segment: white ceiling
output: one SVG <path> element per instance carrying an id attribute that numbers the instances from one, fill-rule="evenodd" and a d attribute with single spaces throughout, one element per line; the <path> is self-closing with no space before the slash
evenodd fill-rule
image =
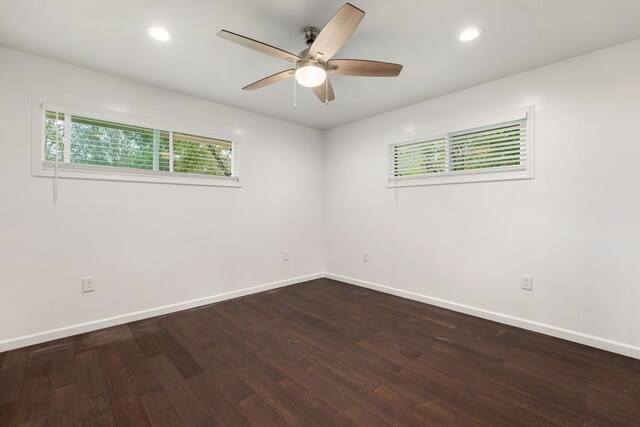
<path id="1" fill-rule="evenodd" d="M 367 12 L 363 22 L 336 58 L 372 59 L 404 64 L 404 69 L 399 78 L 332 77 L 337 99 L 328 106 L 321 104 L 309 89 L 298 87 L 298 109 L 293 111 L 293 82 L 285 81 L 254 92 L 241 91 L 242 87 L 263 77 L 288 68 L 290 64 L 241 47 L 214 36 L 221 28 L 233 31 L 295 53 L 305 48 L 297 32 L 301 27 L 312 25 L 321 28 L 345 1 L 338 0 L 0 0 L 0 45 L 48 57 L 91 69 L 321 129 L 326 129 L 369 116 L 640 37 L 640 0 L 352 0 L 353 4 Z M 150 39 L 143 30 L 147 25 L 162 25 L 176 36 L 170 44 L 161 44 Z M 483 27 L 483 34 L 478 40 L 465 44 L 456 39 L 460 30 L 471 25 Z"/>

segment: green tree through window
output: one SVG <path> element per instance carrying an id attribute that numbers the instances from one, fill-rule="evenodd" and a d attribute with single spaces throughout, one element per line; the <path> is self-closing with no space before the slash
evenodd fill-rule
<path id="1" fill-rule="evenodd" d="M 166 172 L 221 176 L 230 177 L 233 173 L 233 146 L 231 142 L 200 136 L 129 125 L 77 116 L 66 116 L 62 113 L 47 111 L 45 117 L 44 160 L 76 164 Z M 70 145 L 65 151 L 66 131 L 70 136 Z"/>
<path id="2" fill-rule="evenodd" d="M 391 177 L 396 178 L 420 175 L 448 174 L 485 169 L 515 168 L 524 166 L 523 160 L 526 155 L 526 133 L 524 120 L 519 120 L 514 122 L 491 126 L 476 130 L 447 134 L 441 137 L 422 141 L 398 144 L 391 146 Z"/>
<path id="3" fill-rule="evenodd" d="M 174 133 L 173 138 L 174 160 L 174 171 L 177 172 L 211 175 L 231 176 L 232 172 L 232 146 L 231 142 L 210 139 L 186 134 Z"/>

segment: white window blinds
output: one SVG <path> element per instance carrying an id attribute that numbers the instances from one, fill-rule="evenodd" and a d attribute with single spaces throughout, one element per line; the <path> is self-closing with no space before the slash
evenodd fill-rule
<path id="1" fill-rule="evenodd" d="M 181 133 L 173 133 L 173 172 L 194 173 L 208 175 L 227 176 L 231 176 L 234 168 L 233 159 L 233 144 L 228 141 L 219 140 Z"/>
<path id="2" fill-rule="evenodd" d="M 451 135 L 447 139 L 450 171 L 454 172 L 490 168 L 522 168 L 526 159 L 526 128 L 524 119 L 516 122 L 507 123 L 485 129 Z"/>
<path id="3" fill-rule="evenodd" d="M 473 181 L 468 176 L 492 173 L 494 179 L 513 179 L 514 175 L 509 173 L 518 173 L 517 177 L 531 177 L 530 168 L 530 144 L 527 114 L 520 118 L 460 131 L 449 132 L 437 137 L 430 137 L 409 142 L 390 145 L 389 156 L 389 180 L 391 184 L 411 180 L 422 180 L 426 185 L 431 178 L 437 178 L 437 183 L 446 182 L 456 182 L 456 176 L 467 176 L 463 181 Z"/>
<path id="4" fill-rule="evenodd" d="M 69 114 L 57 111 L 45 110 L 44 115 L 44 128 L 43 159 L 45 164 L 53 163 L 62 170 L 80 170 L 107 173 L 129 173 L 165 175 L 198 175 L 238 181 L 237 155 L 233 142 L 207 137 L 102 120 Z"/>

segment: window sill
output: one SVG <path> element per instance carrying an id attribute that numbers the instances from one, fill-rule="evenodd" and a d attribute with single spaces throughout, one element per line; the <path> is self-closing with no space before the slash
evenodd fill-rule
<path id="1" fill-rule="evenodd" d="M 476 170 L 467 174 L 462 173 L 445 175 L 431 176 L 429 177 L 421 176 L 398 178 L 396 182 L 394 178 L 390 178 L 386 187 L 390 189 L 404 187 L 424 186 L 478 182 L 486 182 L 510 180 L 515 180 L 530 179 L 534 178 L 532 173 L 525 170 L 502 172 L 480 172 Z"/>
<path id="2" fill-rule="evenodd" d="M 98 166 L 58 164 L 57 177 L 64 179 L 74 179 L 97 180 L 166 184 L 241 188 L 238 177 L 226 177 L 190 174 L 162 172 L 129 170 L 122 168 L 107 168 Z M 51 162 L 44 162 L 40 165 L 33 168 L 32 175 L 38 177 L 47 177 L 52 178 L 56 176 L 55 163 Z"/>

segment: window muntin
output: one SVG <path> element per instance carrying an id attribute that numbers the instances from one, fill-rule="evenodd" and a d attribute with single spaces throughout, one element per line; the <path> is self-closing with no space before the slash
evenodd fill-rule
<path id="1" fill-rule="evenodd" d="M 506 179 L 529 178 L 533 177 L 532 168 L 532 135 L 531 122 L 532 107 L 525 111 L 512 113 L 505 117 L 481 122 L 481 127 L 476 120 L 475 126 L 459 125 L 457 130 L 437 134 L 431 133 L 423 137 L 414 135 L 411 141 L 391 144 L 389 152 L 389 186 L 406 185 L 422 185 L 457 182 Z"/>
<path id="2" fill-rule="evenodd" d="M 148 173 L 175 176 L 191 176 L 214 177 L 237 180 L 237 154 L 234 142 L 192 134 L 131 125 L 110 121 L 63 113 L 56 111 L 44 110 L 43 166 L 54 163 L 61 168 L 97 171 L 116 174 L 130 172 L 138 174 Z"/>

